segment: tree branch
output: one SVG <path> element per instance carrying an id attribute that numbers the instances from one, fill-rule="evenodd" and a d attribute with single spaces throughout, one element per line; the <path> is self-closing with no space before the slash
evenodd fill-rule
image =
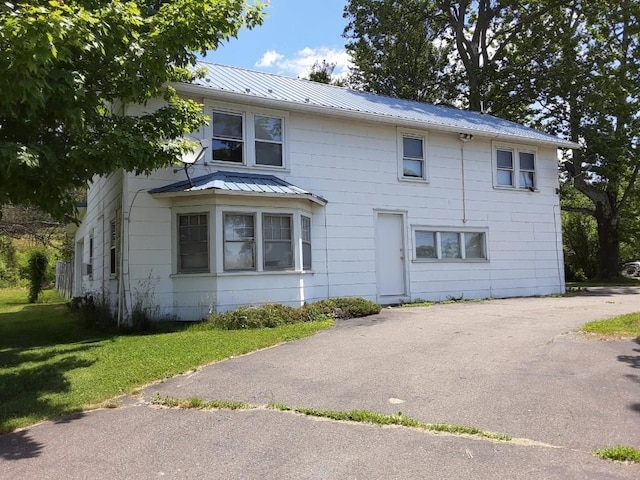
<path id="1" fill-rule="evenodd" d="M 580 213 L 585 215 L 594 216 L 595 216 L 595 211 L 585 207 L 560 206 L 562 211 Z"/>

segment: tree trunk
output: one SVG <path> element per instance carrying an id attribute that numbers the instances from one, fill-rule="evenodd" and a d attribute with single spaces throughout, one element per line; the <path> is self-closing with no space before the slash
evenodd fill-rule
<path id="1" fill-rule="evenodd" d="M 612 217 L 605 215 L 601 209 L 597 208 L 595 214 L 597 225 L 599 244 L 599 278 L 606 279 L 612 279 L 619 276 L 619 257 L 620 249 L 619 234 L 617 222 L 617 216 Z"/>

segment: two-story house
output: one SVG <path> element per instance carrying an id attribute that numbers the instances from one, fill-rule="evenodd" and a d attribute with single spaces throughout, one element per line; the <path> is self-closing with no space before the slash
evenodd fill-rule
<path id="1" fill-rule="evenodd" d="M 202 158 L 187 168 L 165 169 L 144 177 L 121 171 L 95 180 L 89 189 L 86 213 L 76 236 L 76 293 L 103 293 L 124 317 L 136 303 L 147 302 L 158 307 L 158 313 L 191 320 L 241 305 L 275 302 L 296 305 L 330 297 L 359 296 L 385 304 L 411 301 L 543 295 L 565 292 L 558 187 L 558 148 L 576 148 L 574 143 L 488 115 L 381 96 L 298 79 L 218 65 L 202 64 L 208 74 L 193 84 L 176 85 L 181 94 L 199 100 L 211 121 L 194 135 L 207 147 Z M 137 114 L 161 105 L 127 106 L 126 114 Z"/>

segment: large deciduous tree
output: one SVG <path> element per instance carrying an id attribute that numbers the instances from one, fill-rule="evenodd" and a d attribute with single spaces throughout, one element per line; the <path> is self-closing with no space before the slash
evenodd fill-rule
<path id="1" fill-rule="evenodd" d="M 598 275 L 604 279 L 619 276 L 620 242 L 626 238 L 632 238 L 637 224 L 640 162 L 640 64 L 640 4 L 632 0 L 615 1 L 605 0 L 580 1 L 574 0 L 565 8 L 557 10 L 544 19 L 546 28 L 550 33 L 541 45 L 539 61 L 532 65 L 531 71 L 535 81 L 538 94 L 536 107 L 542 124 L 552 131 L 564 134 L 584 146 L 563 163 L 567 182 L 589 201 L 585 203 L 577 196 L 570 196 L 563 203 L 563 208 L 574 213 L 593 216 L 596 220 L 599 249 Z"/>
<path id="2" fill-rule="evenodd" d="M 96 0 L 10 1 L 0 4 L 0 146 L 0 205 L 9 204 L 35 206 L 59 218 L 72 218 L 74 211 L 74 188 L 83 187 L 96 174 L 104 175 L 119 169 L 143 172 L 170 165 L 189 146 L 176 140 L 185 132 L 194 130 L 206 121 L 197 102 L 179 98 L 170 83 L 193 80 L 196 55 L 218 47 L 220 42 L 236 35 L 242 27 L 254 27 L 262 22 L 262 4 L 248 4 L 242 0 Z M 123 116 L 123 106 L 132 103 L 144 103 L 154 97 L 164 98 L 168 106 L 141 116 Z"/>
<path id="3" fill-rule="evenodd" d="M 518 119 L 523 118 L 533 98 L 530 81 L 522 73 L 528 62 L 527 51 L 514 52 L 514 42 L 522 36 L 524 31 L 533 32 L 531 26 L 542 20 L 543 15 L 563 0 L 532 0 L 525 2 L 514 0 L 350 0 L 343 13 L 348 22 L 343 35 L 347 38 L 346 48 L 354 58 L 353 80 L 367 90 L 394 96 L 437 103 L 452 103 L 477 111 L 485 110 L 500 116 Z"/>

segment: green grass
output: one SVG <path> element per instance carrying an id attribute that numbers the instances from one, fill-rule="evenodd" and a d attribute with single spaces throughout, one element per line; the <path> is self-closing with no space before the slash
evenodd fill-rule
<path id="1" fill-rule="evenodd" d="M 142 385 L 187 371 L 201 365 L 249 352 L 282 342 L 308 336 L 332 325 L 332 320 L 291 325 L 268 329 L 226 331 L 194 327 L 172 332 L 138 335 L 109 335 L 85 329 L 69 312 L 63 301 L 51 292 L 45 292 L 41 303 L 30 305 L 26 303 L 27 290 L 0 290 L 0 404 L 0 433 L 95 406 L 118 395 L 133 392 Z"/>
<path id="2" fill-rule="evenodd" d="M 583 326 L 581 330 L 585 332 L 608 336 L 629 337 L 640 337 L 640 312 L 627 314 L 612 318 L 612 319 L 589 322 Z"/>
<path id="3" fill-rule="evenodd" d="M 594 455 L 604 459 L 615 461 L 636 463 L 640 463 L 640 450 L 634 447 L 618 445 L 614 447 L 607 447 L 594 451 Z"/>
<path id="4" fill-rule="evenodd" d="M 509 435 L 484 431 L 475 427 L 461 425 L 439 424 L 431 424 L 422 422 L 418 420 L 403 416 L 401 413 L 394 415 L 383 414 L 366 410 L 337 411 L 331 410 L 321 410 L 309 408 L 297 407 L 290 407 L 286 405 L 277 403 L 270 403 L 267 408 L 283 411 L 290 411 L 309 416 L 331 419 L 337 421 L 350 421 L 384 426 L 385 425 L 393 425 L 430 431 L 451 433 L 457 435 L 466 435 L 477 436 L 494 440 L 509 441 L 513 438 Z"/>

